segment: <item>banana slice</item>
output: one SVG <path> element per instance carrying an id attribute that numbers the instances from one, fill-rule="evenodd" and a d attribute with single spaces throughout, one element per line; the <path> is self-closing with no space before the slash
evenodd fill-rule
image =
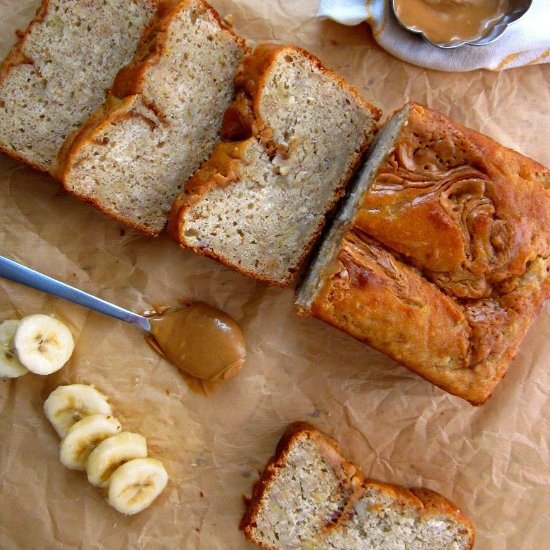
<path id="1" fill-rule="evenodd" d="M 8 320 L 0 323 L 0 377 L 13 378 L 19 377 L 29 372 L 21 363 L 17 357 L 14 345 L 14 336 L 20 321 L 14 320 Z"/>
<path id="2" fill-rule="evenodd" d="M 110 416 L 112 411 L 106 397 L 93 387 L 88 385 L 80 384 L 74 384 L 66 386 L 60 386 L 49 395 L 44 405 L 44 412 L 58 434 L 62 439 L 66 436 L 70 428 L 77 422 L 83 418 L 95 414 L 102 414 Z"/>
<path id="3" fill-rule="evenodd" d="M 88 477 L 88 481 L 93 485 L 99 487 L 107 487 L 109 479 L 114 471 L 124 463 L 134 459 L 147 457 L 147 448 L 146 439 L 140 434 L 128 432 L 122 432 L 103 441 L 91 452 L 86 463 L 86 469 Z"/>
<path id="4" fill-rule="evenodd" d="M 29 371 L 42 375 L 48 375 L 62 368 L 71 356 L 74 348 L 74 340 L 68 327 L 57 319 L 43 314 L 36 314 L 23 318 L 20 322 L 14 337 L 14 345 L 19 360 Z"/>
<path id="5" fill-rule="evenodd" d="M 66 437 L 62 440 L 60 448 L 60 459 L 63 465 L 70 469 L 82 471 L 86 470 L 86 462 L 90 453 L 94 450 L 97 445 L 107 438 L 120 432 L 121 430 L 121 424 L 115 417 L 102 414 L 96 414 L 84 418 L 73 425 L 70 429 Z"/>
<path id="6" fill-rule="evenodd" d="M 122 465 L 111 475 L 108 486 L 109 490 L 108 496 L 109 504 L 122 514 L 132 515 L 140 512 L 149 506 L 159 495 L 167 485 L 168 475 L 163 465 L 159 460 L 148 458 L 141 458 L 132 460 Z"/>

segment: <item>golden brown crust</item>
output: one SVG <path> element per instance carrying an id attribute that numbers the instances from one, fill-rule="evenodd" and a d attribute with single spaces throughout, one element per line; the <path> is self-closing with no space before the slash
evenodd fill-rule
<path id="1" fill-rule="evenodd" d="M 246 49 L 245 41 L 223 22 L 216 10 L 203 0 L 158 0 L 156 14 L 142 34 L 133 59 L 128 65 L 120 70 L 115 79 L 112 90 L 108 93 L 105 103 L 93 113 L 83 126 L 68 137 L 58 157 L 53 176 L 59 179 L 69 193 L 91 204 L 109 216 L 149 236 L 157 237 L 161 232 L 146 228 L 133 220 L 110 209 L 95 199 L 75 193 L 65 182 L 74 160 L 87 145 L 95 140 L 109 126 L 130 116 L 139 116 L 131 113 L 132 107 L 142 92 L 148 69 L 157 64 L 166 51 L 169 27 L 180 11 L 187 9 L 190 3 L 198 3 L 214 17 L 222 30 L 230 35 L 242 48 Z M 163 116 L 154 105 L 147 104 L 159 119 L 163 121 Z M 148 122 L 156 124 L 153 120 Z"/>
<path id="2" fill-rule="evenodd" d="M 233 143 L 239 151 L 244 151 L 249 144 L 251 138 L 259 140 L 271 154 L 277 153 L 286 154 L 288 150 L 272 140 L 272 130 L 267 126 L 262 118 L 260 109 L 261 93 L 269 76 L 269 71 L 281 52 L 298 53 L 311 61 L 315 67 L 338 82 L 341 87 L 351 92 L 359 103 L 372 112 L 374 126 L 373 135 L 378 131 L 377 123 L 381 116 L 381 111 L 364 100 L 356 90 L 340 76 L 323 66 L 320 60 L 308 52 L 295 46 L 264 43 L 257 46 L 254 50 L 243 57 L 236 74 L 235 81 L 237 89 L 236 99 L 225 113 L 221 133 L 223 139 Z M 228 146 L 222 141 L 214 153 L 212 158 L 206 161 L 203 166 L 188 183 L 185 190 L 175 201 L 171 211 L 169 223 L 169 233 L 182 247 L 191 249 L 200 254 L 214 259 L 256 280 L 273 286 L 286 287 L 293 283 L 322 231 L 326 222 L 322 221 L 304 248 L 302 255 L 294 271 L 282 280 L 273 280 L 232 264 L 223 257 L 211 250 L 191 245 L 185 241 L 184 217 L 191 207 L 212 189 L 218 186 L 226 186 L 240 177 L 239 163 L 232 163 L 231 178 L 227 179 L 225 171 L 220 172 L 221 178 L 216 173 L 219 167 L 217 158 L 223 155 Z M 332 210 L 344 194 L 346 186 L 357 170 L 370 143 L 370 139 L 366 138 L 357 152 L 355 160 L 344 175 L 327 208 L 327 213 Z"/>
<path id="3" fill-rule="evenodd" d="M 166 48 L 166 44 L 168 39 L 167 32 L 172 19 L 177 15 L 178 7 L 186 6 L 193 0 L 159 0 L 156 14 L 144 30 L 141 37 L 132 60 L 118 72 L 110 92 L 120 99 L 141 93 L 148 68 L 157 64 Z"/>
<path id="4" fill-rule="evenodd" d="M 55 165 L 52 171 L 53 175 L 63 183 L 68 170 L 72 164 L 72 159 L 85 144 L 91 141 L 106 127 L 112 122 L 111 118 L 122 108 L 126 113 L 133 103 L 131 98 L 125 102 L 112 95 L 108 95 L 105 101 L 86 121 L 81 127 L 73 131 L 66 139 L 60 151 Z"/>
<path id="5" fill-rule="evenodd" d="M 466 550 L 471 550 L 474 546 L 476 535 L 472 522 L 458 508 L 453 502 L 434 491 L 424 488 L 412 488 L 408 489 L 402 486 L 377 481 L 368 479 L 361 485 L 360 490 L 355 493 L 352 500 L 340 517 L 336 524 L 327 526 L 326 530 L 344 527 L 346 522 L 355 514 L 354 505 L 369 491 L 374 491 L 382 494 L 392 500 L 392 508 L 399 510 L 408 510 L 416 514 L 422 522 L 434 517 L 447 519 L 452 518 L 457 524 L 461 525 L 464 532 L 468 539 L 468 545 Z"/>
<path id="6" fill-rule="evenodd" d="M 525 333 L 550 293 L 550 172 L 539 164 L 429 109 L 413 104 L 397 142 L 382 164 L 349 225 L 336 260 L 326 269 L 324 283 L 313 304 L 310 312 L 388 355 L 446 391 L 478 405 L 486 401 L 504 375 Z"/>
<path id="7" fill-rule="evenodd" d="M 258 92 L 261 88 L 265 80 L 265 74 L 276 59 L 277 55 L 286 48 L 291 48 L 310 55 L 294 46 L 281 45 L 270 43 L 260 43 L 249 55 L 244 57 L 236 73 L 235 80 L 236 86 L 240 88 L 251 98 L 255 98 Z"/>
<path id="8" fill-rule="evenodd" d="M 392 255 L 389 251 L 364 235 L 352 233 L 346 240 L 329 283 L 324 286 L 311 308 L 311 313 L 339 328 L 346 322 L 346 332 L 370 344 L 399 362 L 406 362 L 410 356 L 429 357 L 436 368 L 444 368 L 452 357 L 466 355 L 468 348 L 468 324 L 463 313 L 453 300 L 418 275 L 417 271 Z M 459 364 L 448 380 L 439 380 L 450 391 L 457 374 L 463 377 L 461 384 L 468 384 L 473 374 L 467 369 L 459 370 Z"/>
<path id="9" fill-rule="evenodd" d="M 218 144 L 210 157 L 186 184 L 186 192 L 179 195 L 173 202 L 167 228 L 168 233 L 174 240 L 178 241 L 180 233 L 183 229 L 183 216 L 179 216 L 178 213 L 196 203 L 204 193 L 215 187 L 223 187 L 238 179 L 240 172 L 240 166 L 248 148 L 254 140 L 249 139 L 244 141 L 234 142 L 222 142 Z M 196 251 L 201 254 L 201 248 Z"/>
<path id="10" fill-rule="evenodd" d="M 290 55 L 296 53 L 306 58 L 321 72 L 329 76 L 338 83 L 340 87 L 350 92 L 358 102 L 372 113 L 373 121 L 377 122 L 381 116 L 381 111 L 362 98 L 358 91 L 339 75 L 325 67 L 319 59 L 304 49 L 291 45 L 279 45 L 268 43 L 262 43 L 257 46 L 252 53 L 244 57 L 237 71 L 235 79 L 236 86 L 248 96 L 257 128 L 256 133 L 260 134 L 267 129 L 261 115 L 260 103 L 262 98 L 261 93 L 269 76 L 269 70 L 281 52 L 287 51 Z M 279 144 L 271 144 L 276 147 Z M 269 139 L 264 137 L 265 142 Z"/>
<path id="11" fill-rule="evenodd" d="M 288 427 L 277 446 L 275 454 L 270 460 L 259 480 L 254 484 L 251 498 L 246 500 L 247 508 L 239 527 L 244 531 L 246 538 L 260 547 L 269 550 L 277 550 L 264 545 L 253 536 L 256 525 L 256 519 L 269 491 L 271 482 L 277 474 L 277 470 L 284 467 L 287 456 L 294 442 L 304 437 L 314 439 L 329 464 L 336 470 L 340 469 L 345 472 L 343 477 L 348 480 L 351 490 L 348 502 L 335 522 L 328 524 L 322 529 L 327 533 L 345 523 L 354 512 L 354 506 L 365 494 L 370 489 L 383 493 L 392 499 L 394 508 L 413 507 L 422 519 L 435 515 L 450 517 L 463 526 L 470 539 L 469 550 L 473 547 L 475 539 L 475 530 L 470 520 L 449 500 L 434 491 L 421 488 L 408 489 L 404 487 L 365 478 L 359 468 L 345 459 L 337 442 L 307 422 L 295 422 Z"/>

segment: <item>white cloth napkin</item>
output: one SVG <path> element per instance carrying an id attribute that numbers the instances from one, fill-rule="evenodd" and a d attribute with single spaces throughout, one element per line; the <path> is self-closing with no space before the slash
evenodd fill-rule
<path id="1" fill-rule="evenodd" d="M 550 0 L 534 0 L 530 9 L 522 18 L 508 27 L 504 34 L 494 43 L 484 46 L 471 46 L 467 45 L 450 50 L 440 49 L 426 42 L 418 36 L 404 30 L 394 19 L 390 0 L 321 0 L 318 15 L 322 18 L 329 18 L 345 25 L 356 25 L 364 21 L 368 22 L 372 28 L 375 40 L 387 51 L 400 59 L 419 66 L 444 71 L 467 71 L 483 68 L 493 70 L 500 70 L 527 65 L 550 62 Z"/>

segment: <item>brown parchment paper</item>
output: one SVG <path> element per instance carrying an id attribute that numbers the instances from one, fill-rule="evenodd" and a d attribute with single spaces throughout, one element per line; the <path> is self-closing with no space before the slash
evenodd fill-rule
<path id="1" fill-rule="evenodd" d="M 425 485 L 455 500 L 476 524 L 479 550 L 550 549 L 550 425 L 550 307 L 546 306 L 523 344 L 507 376 L 485 407 L 477 408 L 448 395 L 364 345 L 318 321 L 296 317 L 292 292 L 264 287 L 209 260 L 180 250 L 166 238 L 150 239 L 129 230 L 63 193 L 54 181 L 0 155 L 0 253 L 127 308 L 142 311 L 159 304 L 176 304 L 179 298 L 204 300 L 229 312 L 242 324 L 250 353 L 244 371 L 208 400 L 190 391 L 175 369 L 155 355 L 137 330 L 122 323 L 6 281 L 0 281 L 0 320 L 41 312 L 55 314 L 69 324 L 76 338 L 76 352 L 67 367 L 46 378 L 29 375 L 15 381 L 0 380 L 0 549 L 178 548 L 207 550 L 251 548 L 237 528 L 243 509 L 241 494 L 247 493 L 271 454 L 287 423 L 307 419 L 339 440 L 349 458 L 359 463 L 368 476 L 409 486 Z M 212 0 L 222 14 L 233 13 L 236 30 L 252 41 L 292 42 L 313 51 L 330 67 L 340 72 L 388 114 L 409 99 L 420 101 L 546 164 L 550 165 L 550 66 L 536 66 L 496 73 L 449 74 L 423 70 L 395 60 L 374 44 L 367 26 L 348 28 L 314 19 L 318 0 Z M 140 432 L 147 438 L 151 455 L 164 461 L 171 479 L 168 488 L 150 509 L 134 517 L 124 517 L 108 506 L 100 492 L 89 485 L 84 474 L 63 469 L 58 459 L 59 440 L 41 412 L 46 396 L 61 383 L 93 383 L 109 396 L 125 429 Z M 4 56 L 13 41 L 13 29 L 26 26 L 39 0 L 0 0 L 0 56 Z"/>

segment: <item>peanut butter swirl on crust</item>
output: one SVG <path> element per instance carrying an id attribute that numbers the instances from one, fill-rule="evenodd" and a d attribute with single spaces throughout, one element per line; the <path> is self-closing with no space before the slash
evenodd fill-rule
<path id="1" fill-rule="evenodd" d="M 372 178 L 369 191 L 363 194 L 320 291 L 311 307 L 311 312 L 382 351 L 444 389 L 477 404 L 484 402 L 504 375 L 526 331 L 550 293 L 550 172 L 530 159 L 501 146 L 484 136 L 460 126 L 444 116 L 417 105 L 412 105 L 396 140 Z"/>
<path id="2" fill-rule="evenodd" d="M 510 232 L 506 221 L 498 217 L 492 197 L 495 193 L 494 185 L 489 176 L 473 164 L 480 164 L 481 160 L 459 150 L 455 157 L 452 144 L 435 142 L 432 149 L 426 149 L 427 145 L 416 138 L 412 141 L 402 141 L 382 166 L 370 193 L 363 204 L 364 210 L 360 215 L 359 226 L 377 235 L 378 219 L 386 214 L 385 224 L 393 228 L 396 220 L 406 218 L 415 229 L 421 229 L 424 238 L 416 242 L 394 240 L 389 243 L 393 248 L 411 257 L 412 262 L 449 294 L 465 298 L 481 298 L 489 295 L 492 277 L 501 273 L 510 257 Z M 432 243 L 435 235 L 448 245 L 434 250 Z M 442 161 L 443 154 L 453 160 Z M 384 241 L 384 232 L 380 232 L 380 239 Z M 449 150 L 440 153 L 442 147 Z M 419 218 L 423 223 L 419 228 Z"/>

